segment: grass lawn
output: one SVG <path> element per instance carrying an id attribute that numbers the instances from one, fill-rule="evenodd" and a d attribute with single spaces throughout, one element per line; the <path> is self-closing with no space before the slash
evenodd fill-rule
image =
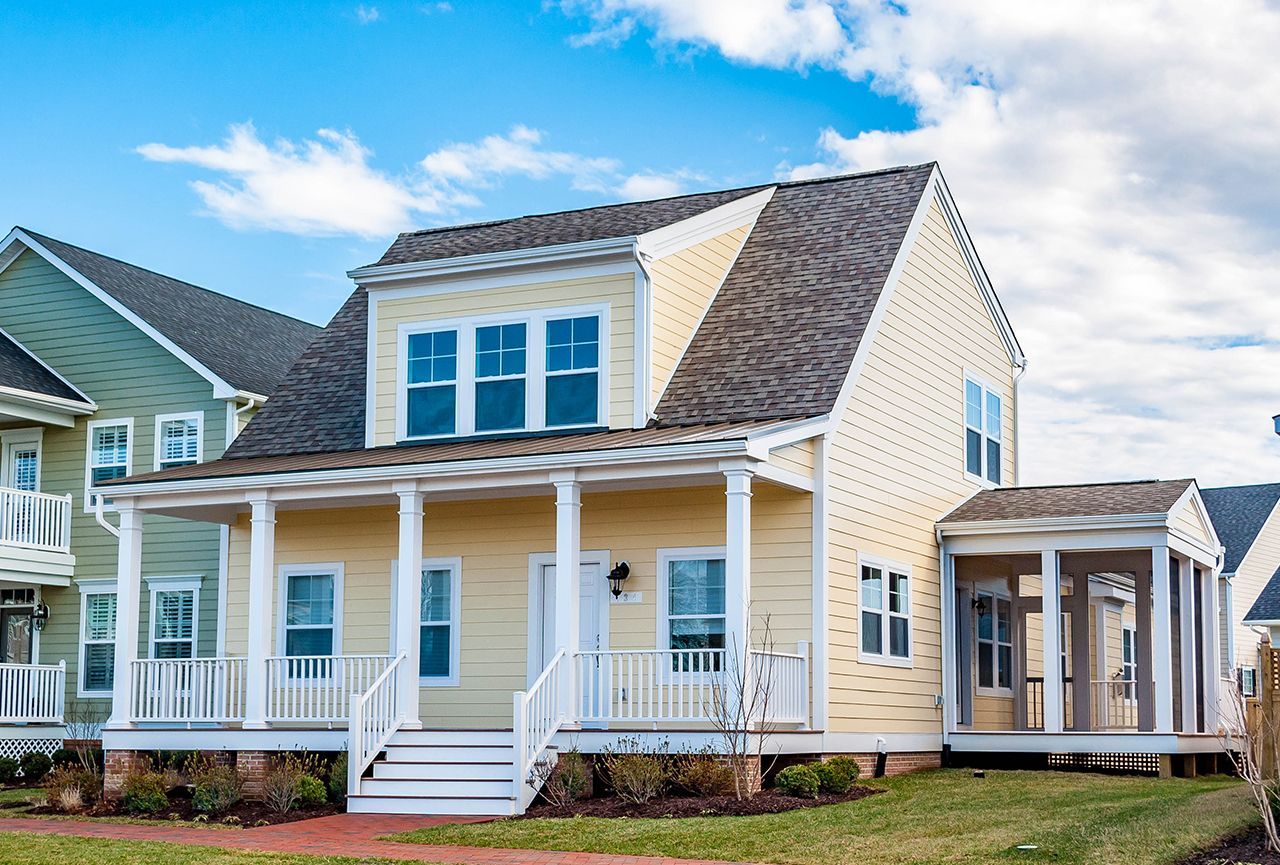
<path id="1" fill-rule="evenodd" d="M 1257 821 L 1243 784 L 1226 778 L 1164 780 L 1050 772 L 988 772 L 986 779 L 975 779 L 968 770 L 941 770 L 870 782 L 888 792 L 854 802 L 767 816 L 641 820 L 586 818 L 559 820 L 514 820 L 424 829 L 397 836 L 393 840 L 423 843 L 654 855 L 796 865 L 930 863 L 984 863 L 1006 861 L 1143 865 L 1174 862 L 1209 845 L 1215 839 L 1242 830 Z M 1037 851 L 1018 851 L 1020 844 L 1038 844 Z"/>
<path id="2" fill-rule="evenodd" d="M 10 865 L 140 865 L 144 863 L 163 863 L 167 865 L 358 865 L 373 865 L 387 860 L 304 856 L 232 850 L 161 843 L 9 833 L 0 833 L 0 862 Z"/>

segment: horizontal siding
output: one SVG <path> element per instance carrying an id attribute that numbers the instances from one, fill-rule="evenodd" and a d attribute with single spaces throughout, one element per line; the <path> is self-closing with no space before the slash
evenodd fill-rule
<path id="1" fill-rule="evenodd" d="M 810 478 L 814 475 L 815 455 L 814 442 L 811 440 L 778 448 L 770 452 L 769 462 L 782 468 Z"/>
<path id="2" fill-rule="evenodd" d="M 1257 666 L 1258 635 L 1242 623 L 1245 617 L 1265 586 L 1280 567 L 1280 511 L 1273 511 L 1263 526 L 1232 578 L 1232 607 L 1236 657 L 1233 666 Z"/>

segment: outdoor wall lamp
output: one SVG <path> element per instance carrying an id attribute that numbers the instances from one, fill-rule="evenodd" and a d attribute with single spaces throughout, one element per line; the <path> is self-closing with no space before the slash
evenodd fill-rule
<path id="1" fill-rule="evenodd" d="M 972 601 L 972 605 L 980 617 L 985 615 L 988 609 L 985 600 L 980 597 Z"/>
<path id="2" fill-rule="evenodd" d="M 48 622 L 50 614 L 49 607 L 43 603 L 39 603 L 33 609 L 31 616 L 32 625 L 36 631 L 41 631 Z"/>
<path id="3" fill-rule="evenodd" d="M 607 576 L 610 586 L 611 593 L 616 600 L 621 594 L 624 581 L 628 578 L 631 569 L 628 562 L 622 561 L 615 564 Z"/>

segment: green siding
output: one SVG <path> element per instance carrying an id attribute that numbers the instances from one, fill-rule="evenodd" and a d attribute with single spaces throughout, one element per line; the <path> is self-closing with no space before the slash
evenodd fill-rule
<path id="1" fill-rule="evenodd" d="M 203 454 L 205 460 L 217 459 L 225 448 L 227 403 L 213 398 L 212 385 L 84 289 L 34 253 L 25 252 L 0 275 L 0 326 L 94 400 L 100 408 L 91 418 L 78 418 L 74 428 L 44 427 L 41 475 L 41 491 L 72 495 L 72 551 L 76 557 L 75 579 L 115 578 L 118 542 L 83 509 L 88 421 L 132 417 L 133 421 L 131 472 L 142 473 L 153 469 L 156 414 L 204 411 Z M 141 657 L 148 654 L 149 595 L 144 579 L 149 576 L 201 575 L 197 653 L 206 656 L 215 654 L 220 531 L 217 526 L 149 515 L 144 522 Z M 50 621 L 39 637 L 39 661 L 48 664 L 64 658 L 68 665 L 68 700 L 76 699 L 80 593 L 74 585 L 68 588 L 45 588 L 42 594 L 51 611 Z"/>

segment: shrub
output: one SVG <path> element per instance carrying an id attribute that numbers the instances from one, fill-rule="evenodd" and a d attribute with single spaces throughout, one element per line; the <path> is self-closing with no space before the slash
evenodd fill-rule
<path id="1" fill-rule="evenodd" d="M 541 794 L 547 802 L 556 807 L 565 807 L 585 797 L 591 785 L 591 769 L 583 755 L 575 748 L 561 754 L 555 764 L 547 766 L 541 773 L 535 767 L 535 784 L 538 774 L 545 775 L 545 781 L 541 786 Z"/>
<path id="2" fill-rule="evenodd" d="M 11 784 L 16 778 L 20 768 L 18 761 L 7 757 L 0 757 L 0 784 Z"/>
<path id="3" fill-rule="evenodd" d="M 735 789 L 735 778 L 732 769 L 725 761 L 709 751 L 683 755 L 677 758 L 674 774 L 674 780 L 678 786 L 690 793 L 701 796 L 721 796 L 733 794 Z"/>
<path id="4" fill-rule="evenodd" d="M 154 814 L 166 809 L 169 804 L 165 780 L 162 773 L 148 769 L 131 773 L 124 781 L 122 787 L 122 805 L 125 811 L 132 814 Z"/>
<path id="5" fill-rule="evenodd" d="M 665 752 L 665 746 L 661 749 L 647 747 L 638 739 L 621 739 L 619 743 L 621 750 L 605 749 L 601 756 L 605 771 L 616 794 L 625 801 L 635 804 L 643 804 L 660 795 L 664 792 L 670 779 L 670 761 Z"/>
<path id="6" fill-rule="evenodd" d="M 193 785 L 192 806 L 195 811 L 207 814 L 218 814 L 224 812 L 241 800 L 243 789 L 243 781 L 234 766 L 217 765 L 211 757 L 196 754 L 187 760 L 186 770 Z"/>
<path id="7" fill-rule="evenodd" d="M 854 785 L 859 775 L 859 766 L 853 758 L 846 756 L 838 756 L 826 761 L 813 764 L 812 768 L 818 778 L 821 792 L 834 795 L 842 795 L 848 792 Z"/>
<path id="8" fill-rule="evenodd" d="M 328 777 L 328 789 L 330 800 L 338 804 L 346 800 L 348 789 L 348 756 L 346 752 L 340 752 L 330 765 Z"/>
<path id="9" fill-rule="evenodd" d="M 308 808 L 318 807 L 327 804 L 328 797 L 326 784 L 318 778 L 311 775 L 305 775 L 299 779 L 298 785 L 299 803 L 301 807 Z"/>
<path id="10" fill-rule="evenodd" d="M 79 786 L 71 785 L 62 788 L 58 800 L 58 806 L 64 813 L 78 813 L 84 809 L 84 792 Z"/>
<path id="11" fill-rule="evenodd" d="M 45 777 L 44 782 L 45 798 L 48 803 L 61 805 L 64 791 L 73 789 L 78 791 L 82 804 L 89 804 L 98 800 L 102 789 L 102 778 L 97 773 L 83 769 L 77 764 L 56 768 Z"/>
<path id="12" fill-rule="evenodd" d="M 24 780 L 31 783 L 39 783 L 48 773 L 52 767 L 52 759 L 42 752 L 30 752 L 22 756 L 19 764 Z"/>
<path id="13" fill-rule="evenodd" d="M 302 779 L 309 777 L 318 784 L 317 776 L 321 773 L 320 763 L 315 757 L 305 754 L 301 756 L 292 753 L 283 755 L 266 774 L 263 781 L 263 801 L 269 808 L 277 813 L 283 814 L 295 809 L 302 803 Z"/>
<path id="14" fill-rule="evenodd" d="M 66 766 L 79 765 L 80 759 L 76 751 L 68 748 L 59 748 L 52 753 L 51 758 L 53 768 L 60 768 Z"/>
<path id="15" fill-rule="evenodd" d="M 819 789 L 819 780 L 817 775 L 811 767 L 804 765 L 794 765 L 782 769 L 775 778 L 775 785 L 782 794 L 800 798 L 817 798 Z"/>

